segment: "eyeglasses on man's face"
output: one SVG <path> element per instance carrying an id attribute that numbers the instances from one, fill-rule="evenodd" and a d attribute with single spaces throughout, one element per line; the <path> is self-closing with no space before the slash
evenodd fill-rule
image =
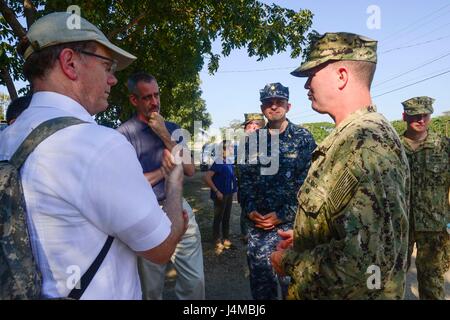
<path id="1" fill-rule="evenodd" d="M 95 57 L 101 59 L 105 61 L 106 69 L 107 72 L 111 74 L 114 74 L 116 71 L 118 62 L 115 60 L 95 53 L 82 50 L 77 51 L 82 54 Z"/>

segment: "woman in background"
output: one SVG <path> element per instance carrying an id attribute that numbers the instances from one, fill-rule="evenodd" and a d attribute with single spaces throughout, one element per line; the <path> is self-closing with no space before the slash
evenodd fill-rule
<path id="1" fill-rule="evenodd" d="M 228 249 L 231 247 L 231 243 L 229 235 L 229 226 L 233 195 L 237 190 L 237 183 L 234 171 L 234 159 L 229 157 L 231 144 L 224 140 L 221 145 L 222 152 L 222 156 L 218 155 L 214 162 L 204 176 L 204 180 L 205 182 L 211 190 L 210 196 L 214 203 L 213 237 L 213 240 L 215 244 L 215 253 L 218 255 L 222 253 L 223 249 Z M 220 229 L 222 229 L 222 238 L 220 235 Z"/>

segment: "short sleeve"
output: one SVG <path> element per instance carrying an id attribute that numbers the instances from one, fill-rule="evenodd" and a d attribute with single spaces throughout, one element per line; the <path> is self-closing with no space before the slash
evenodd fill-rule
<path id="1" fill-rule="evenodd" d="M 106 233 L 118 237 L 135 251 L 145 251 L 159 245 L 170 233 L 171 222 L 159 205 L 152 189 L 142 173 L 142 169 L 132 146 L 124 139 L 116 139 L 107 144 L 92 156 L 92 162 L 85 177 L 79 177 L 83 180 L 84 192 L 79 202 L 82 213 L 100 229 Z"/>

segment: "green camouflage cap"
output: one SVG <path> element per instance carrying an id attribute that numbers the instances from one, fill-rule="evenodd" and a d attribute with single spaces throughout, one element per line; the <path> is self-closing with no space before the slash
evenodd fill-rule
<path id="1" fill-rule="evenodd" d="M 377 41 L 363 36 L 351 33 L 340 32 L 338 33 L 326 33 L 313 41 L 308 49 L 304 62 L 295 70 L 291 74 L 298 77 L 308 77 L 308 71 L 328 61 L 340 61 L 344 60 L 359 61 L 377 62 Z"/>
<path id="2" fill-rule="evenodd" d="M 402 102 L 404 109 L 405 114 L 410 116 L 414 115 L 423 114 L 430 114 L 434 112 L 432 105 L 435 100 L 433 98 L 425 96 L 421 96 L 419 97 L 415 97 Z"/>
<path id="3" fill-rule="evenodd" d="M 261 102 L 267 99 L 278 98 L 289 100 L 289 89 L 288 87 L 284 87 L 281 83 L 268 83 L 270 84 L 266 84 L 264 88 L 260 90 L 260 100 Z"/>
<path id="4" fill-rule="evenodd" d="M 259 113 L 245 113 L 244 115 L 245 121 L 241 124 L 244 126 L 248 123 L 252 121 L 258 121 L 265 122 L 263 114 Z"/>
<path id="5" fill-rule="evenodd" d="M 94 41 L 103 45 L 111 51 L 112 58 L 117 61 L 117 70 L 121 70 L 125 68 L 134 61 L 136 57 L 111 43 L 99 29 L 83 18 L 79 16 L 79 26 L 73 26 L 69 23 L 74 16 L 68 12 L 55 12 L 44 16 L 33 23 L 26 36 L 29 42 L 28 46 L 24 51 L 23 56 L 26 61 L 32 53 L 47 47 L 65 43 L 83 41 Z"/>

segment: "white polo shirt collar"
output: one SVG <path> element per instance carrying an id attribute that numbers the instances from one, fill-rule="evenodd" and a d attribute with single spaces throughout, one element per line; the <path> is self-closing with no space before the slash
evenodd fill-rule
<path id="1" fill-rule="evenodd" d="M 34 93 L 32 99 L 30 103 L 29 108 L 51 108 L 58 109 L 65 112 L 69 113 L 75 117 L 84 121 L 92 123 L 96 123 L 94 119 L 87 111 L 83 106 L 73 99 L 69 97 L 55 92 L 47 91 L 41 91 Z"/>

